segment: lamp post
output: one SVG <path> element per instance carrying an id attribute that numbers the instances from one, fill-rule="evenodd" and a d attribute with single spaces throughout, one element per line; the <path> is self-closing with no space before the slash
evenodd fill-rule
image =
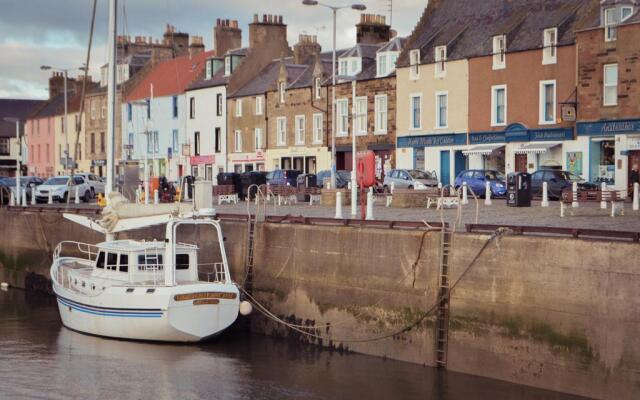
<path id="1" fill-rule="evenodd" d="M 336 117 L 336 75 L 335 71 L 336 67 L 336 27 L 337 11 L 341 9 L 350 8 L 357 11 L 362 11 L 366 10 L 366 6 L 363 4 L 358 4 L 356 3 L 349 6 L 334 6 L 322 3 L 316 0 L 303 0 L 301 4 L 309 6 L 314 6 L 318 5 L 332 10 L 333 22 L 333 36 L 332 73 L 332 129 L 331 152 L 331 188 L 336 189 L 336 147 L 335 143 L 336 123 L 335 115 Z"/>
<path id="2" fill-rule="evenodd" d="M 351 123 L 352 137 L 352 170 L 350 175 L 351 189 L 351 215 L 355 217 L 357 214 L 357 191 L 356 168 L 356 122 L 357 118 L 356 101 L 356 80 L 355 76 L 339 76 L 338 78 L 342 81 L 351 81 L 352 91 Z"/>
<path id="3" fill-rule="evenodd" d="M 18 148 L 18 152 L 16 156 L 16 198 L 19 204 L 21 197 L 21 187 L 20 183 L 21 171 L 21 164 L 20 160 L 21 156 L 21 151 L 20 128 L 20 121 L 18 118 L 8 117 L 4 117 L 4 121 L 11 123 L 15 123 L 16 131 L 16 137 Z"/>

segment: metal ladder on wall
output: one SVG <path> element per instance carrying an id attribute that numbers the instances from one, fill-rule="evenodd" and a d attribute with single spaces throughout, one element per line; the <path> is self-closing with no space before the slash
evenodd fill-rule
<path id="1" fill-rule="evenodd" d="M 441 234 L 440 253 L 440 272 L 436 321 L 436 333 L 435 337 L 436 341 L 435 351 L 436 355 L 436 367 L 441 368 L 446 368 L 448 351 L 448 335 L 450 308 L 449 285 L 449 261 L 451 246 L 452 233 L 446 229 L 446 225 L 443 225 Z"/>
<path id="2" fill-rule="evenodd" d="M 251 193 L 252 186 L 256 186 L 256 190 L 255 193 L 256 199 L 255 203 L 256 207 L 255 213 L 251 213 L 250 206 L 251 202 L 249 198 L 247 200 L 248 230 L 247 239 L 247 247 L 245 263 L 245 277 L 244 288 L 248 293 L 252 293 L 254 261 L 255 237 L 256 227 L 259 220 L 263 220 L 266 213 L 266 206 L 267 200 L 261 188 L 256 185 L 250 185 L 248 192 Z"/>

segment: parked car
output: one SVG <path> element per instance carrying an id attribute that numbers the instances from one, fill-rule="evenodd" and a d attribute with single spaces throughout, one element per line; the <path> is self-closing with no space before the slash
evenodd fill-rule
<path id="1" fill-rule="evenodd" d="M 412 169 L 393 169 L 385 175 L 383 183 L 383 188 L 386 192 L 390 190 L 393 182 L 395 188 L 399 188 L 416 189 L 420 190 L 429 187 L 438 187 L 438 180 L 435 172 L 428 172 Z"/>
<path id="2" fill-rule="evenodd" d="M 101 178 L 94 174 L 90 173 L 79 173 L 75 176 L 80 176 L 84 178 L 86 183 L 91 187 L 91 194 L 93 198 L 99 193 L 103 195 L 105 194 L 105 183 L 101 179 Z"/>
<path id="3" fill-rule="evenodd" d="M 30 201 L 32 194 L 34 188 L 42 184 L 44 182 L 41 178 L 33 176 L 20 176 L 20 182 L 21 192 L 25 190 L 26 194 L 27 200 Z M 17 193 L 16 188 L 16 178 L 4 178 L 3 185 L 11 190 L 15 198 Z"/>
<path id="4" fill-rule="evenodd" d="M 348 187 L 348 184 L 350 180 L 350 171 L 342 170 L 336 170 L 336 188 L 340 189 Z M 330 182 L 331 174 L 331 170 L 324 170 L 316 173 L 316 184 L 318 188 L 323 188 L 324 181 L 328 179 Z"/>
<path id="5" fill-rule="evenodd" d="M 75 176 L 72 178 L 68 176 L 59 176 L 55 177 L 52 177 L 36 188 L 36 202 L 44 202 L 48 201 L 50 191 L 54 201 L 66 202 L 69 196 L 71 199 L 75 200 L 76 187 L 77 188 L 78 196 L 87 203 L 91 200 L 91 189 L 82 176 Z"/>
<path id="6" fill-rule="evenodd" d="M 474 169 L 464 170 L 459 173 L 454 182 L 454 186 L 457 190 L 466 182 L 468 187 L 479 197 L 484 197 L 486 189 L 485 187 L 487 181 L 490 183 L 491 196 L 496 197 L 501 197 L 506 195 L 506 178 L 504 174 L 496 170 Z"/>
<path id="7" fill-rule="evenodd" d="M 561 197 L 563 190 L 571 189 L 573 185 L 573 182 L 577 182 L 580 190 L 598 190 L 598 185 L 592 182 L 588 182 L 580 176 L 568 171 L 556 170 L 538 170 L 532 174 L 532 181 L 531 183 L 533 195 L 542 195 L 543 182 L 547 182 L 548 196 L 553 199 L 558 199 Z"/>
<path id="8" fill-rule="evenodd" d="M 273 185 L 287 185 L 295 187 L 297 186 L 297 176 L 302 173 L 297 170 L 275 170 L 267 174 L 268 184 Z M 269 179 L 269 174 L 271 176 Z"/>

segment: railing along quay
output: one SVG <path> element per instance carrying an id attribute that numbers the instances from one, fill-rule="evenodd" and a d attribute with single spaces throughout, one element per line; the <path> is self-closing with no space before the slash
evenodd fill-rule
<path id="1" fill-rule="evenodd" d="M 640 232 L 607 230 L 586 228 L 566 228 L 558 227 L 536 226 L 497 225 L 487 224 L 466 224 L 466 233 L 491 233 L 500 228 L 507 228 L 517 235 L 529 235 L 555 237 L 565 237 L 591 239 L 626 240 L 637 243 L 640 242 Z"/>

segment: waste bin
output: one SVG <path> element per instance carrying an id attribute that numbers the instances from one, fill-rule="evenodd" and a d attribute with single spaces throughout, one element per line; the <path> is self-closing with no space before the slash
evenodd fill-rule
<path id="1" fill-rule="evenodd" d="M 507 206 L 516 207 L 531 207 L 531 174 L 519 172 L 510 174 L 507 177 Z"/>
<path id="2" fill-rule="evenodd" d="M 247 196 L 249 200 L 254 199 L 257 191 L 257 186 L 251 187 L 252 185 L 266 185 L 267 180 L 265 172 L 255 171 L 250 171 L 242 174 L 241 178 L 241 182 L 243 197 Z M 252 190 L 249 190 L 250 186 Z"/>
<path id="3" fill-rule="evenodd" d="M 297 189 L 297 200 L 300 202 L 308 202 L 310 199 L 307 189 L 309 188 L 313 188 L 317 187 L 317 176 L 314 174 L 301 174 L 296 177 Z"/>
<path id="4" fill-rule="evenodd" d="M 217 175 L 217 185 L 229 185 L 234 186 L 234 190 L 238 195 L 239 198 L 242 198 L 242 186 L 241 177 L 239 173 L 226 173 L 222 172 Z"/>

